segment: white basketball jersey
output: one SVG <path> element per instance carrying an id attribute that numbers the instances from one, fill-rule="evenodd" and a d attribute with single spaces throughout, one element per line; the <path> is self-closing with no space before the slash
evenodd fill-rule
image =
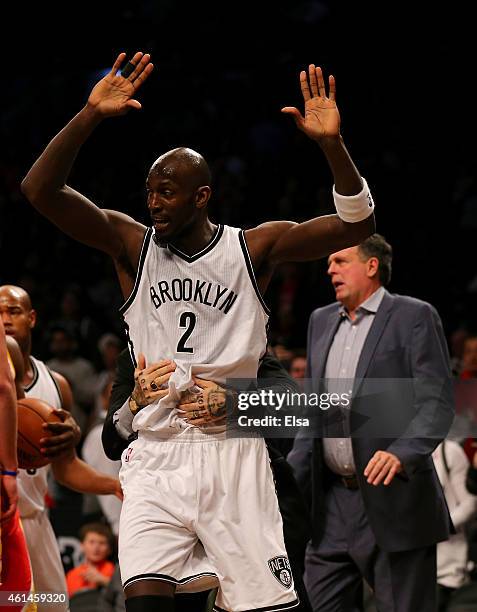
<path id="1" fill-rule="evenodd" d="M 152 227 L 148 229 L 144 238 L 136 280 L 132 293 L 121 309 L 126 325 L 133 362 L 141 352 L 146 356 L 146 365 L 164 359 L 173 359 L 178 366 L 170 379 L 168 396 L 140 411 L 133 420 L 133 430 L 167 431 L 184 429 L 187 425 L 174 409 L 181 392 L 193 386 L 192 376 L 224 383 L 226 379 L 241 378 L 256 378 L 259 361 L 266 349 L 268 311 L 258 289 L 243 232 L 238 228 L 219 225 L 209 244 L 197 254 L 189 256 L 172 245 L 160 246 L 156 241 Z"/>
<path id="2" fill-rule="evenodd" d="M 20 470 L 17 478 L 18 482 L 19 496 L 19 508 L 21 518 L 25 518 L 45 509 L 45 495 L 47 491 L 47 478 L 49 469 L 49 465 L 32 470 Z M 58 387 L 49 369 L 43 362 L 38 360 L 33 357 L 30 357 L 34 375 L 33 381 L 25 390 L 25 395 L 29 397 L 41 399 L 53 407 L 58 408 L 62 407 L 61 395 Z"/>

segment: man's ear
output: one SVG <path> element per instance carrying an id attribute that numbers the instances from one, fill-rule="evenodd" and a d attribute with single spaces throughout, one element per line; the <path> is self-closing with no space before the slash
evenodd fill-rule
<path id="1" fill-rule="evenodd" d="M 204 208 L 207 204 L 210 198 L 211 194 L 211 188 L 208 186 L 202 186 L 197 189 L 195 196 L 195 201 L 196 207 L 200 209 Z"/>
<path id="2" fill-rule="evenodd" d="M 378 258 L 374 257 L 372 257 L 367 260 L 366 265 L 367 263 L 367 275 L 369 278 L 373 278 L 378 274 L 379 266 L 379 262 Z"/>
<path id="3" fill-rule="evenodd" d="M 29 313 L 29 319 L 30 329 L 32 329 L 35 327 L 37 319 L 37 315 L 36 310 L 32 309 Z"/>

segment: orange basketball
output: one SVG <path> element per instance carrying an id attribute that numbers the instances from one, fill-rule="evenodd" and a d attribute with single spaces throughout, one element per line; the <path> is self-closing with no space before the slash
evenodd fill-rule
<path id="1" fill-rule="evenodd" d="M 49 431 L 43 429 L 42 425 L 46 422 L 61 422 L 61 419 L 53 412 L 53 408 L 44 401 L 34 398 L 24 398 L 17 401 L 18 425 L 17 454 L 19 467 L 23 469 L 29 469 L 38 468 L 47 465 L 51 461 L 40 453 L 40 439 L 51 436 Z"/>

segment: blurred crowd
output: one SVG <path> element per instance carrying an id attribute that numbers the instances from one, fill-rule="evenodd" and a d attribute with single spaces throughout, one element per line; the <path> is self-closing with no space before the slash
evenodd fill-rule
<path id="1" fill-rule="evenodd" d="M 195 24 L 203 7 L 194 7 L 186 22 L 174 2 L 163 2 L 159 13 L 152 1 L 119 12 L 117 35 L 128 33 L 129 52 L 145 45 L 160 67 L 143 95 L 144 112 L 102 127 L 81 154 L 72 182 L 102 207 L 119 209 L 147 224 L 144 187 L 146 172 L 156 157 L 172 147 L 185 145 L 198 149 L 210 163 L 213 176 L 212 220 L 247 228 L 268 219 L 301 220 L 332 212 L 331 179 L 318 152 L 279 111 L 286 104 L 301 105 L 297 72 L 312 61 L 335 73 L 344 130 L 375 197 L 378 228 L 394 245 L 395 263 L 391 291 L 430 301 L 443 317 L 456 383 L 457 419 L 449 437 L 458 465 L 459 492 L 471 463 L 477 469 L 477 273 L 474 248 L 477 235 L 476 149 L 461 137 L 462 126 L 446 128 L 445 144 L 438 127 L 441 111 L 434 106 L 435 69 L 410 29 L 408 45 L 386 45 L 387 28 L 368 37 L 339 20 L 340 3 L 302 0 L 291 3 L 276 3 L 272 16 L 255 3 L 252 19 L 246 11 L 234 17 L 238 39 L 224 26 L 224 8 L 216 5 L 200 19 L 202 30 Z M 1 102 L 0 201 L 0 284 L 11 283 L 26 288 L 40 317 L 33 336 L 34 354 L 68 379 L 74 392 L 74 415 L 84 432 L 80 452 L 85 460 L 104 472 L 117 473 L 119 466 L 105 458 L 99 439 L 117 357 L 126 344 L 118 309 L 123 301 L 108 258 L 73 242 L 34 212 L 20 194 L 20 181 L 49 138 L 84 101 L 90 85 L 104 74 L 123 41 L 100 36 L 90 52 L 82 45 L 62 47 L 46 40 L 47 74 L 28 66 L 12 75 Z M 70 589 L 96 586 L 106 591 L 112 576 L 109 601 L 100 610 L 121 609 L 119 579 L 114 564 L 120 502 L 81 495 L 52 482 L 49 502 L 51 519 L 59 540 Z M 306 327 L 310 311 L 335 299 L 326 277 L 326 262 L 281 266 L 265 297 L 271 309 L 269 345 L 295 378 L 304 378 L 306 368 Z M 419 92 L 419 118 L 396 95 L 395 71 L 408 60 L 413 69 L 408 85 Z M 472 511 L 459 523 L 471 545 L 461 575 L 475 576 L 477 530 Z M 373 79 L 380 44 L 388 69 Z M 334 44 L 337 27 L 356 55 Z M 465 55 L 455 67 L 456 76 L 465 72 Z M 284 31 L 295 32 L 295 38 L 272 35 Z M 467 101 L 460 100 L 460 114 L 465 115 Z M 87 26 L 101 27 L 101 7 L 96 22 Z M 452 480 L 444 466 L 439 475 Z"/>

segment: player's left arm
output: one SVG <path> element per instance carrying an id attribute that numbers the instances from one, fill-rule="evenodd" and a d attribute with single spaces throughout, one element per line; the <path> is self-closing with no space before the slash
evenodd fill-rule
<path id="1" fill-rule="evenodd" d="M 65 378 L 57 372 L 52 371 L 51 373 L 58 388 L 60 393 L 62 404 L 62 409 L 55 409 L 54 412 L 61 420 L 61 422 L 51 423 L 45 423 L 43 426 L 46 432 L 50 432 L 51 436 L 40 439 L 42 453 L 47 457 L 54 459 L 66 455 L 71 455 L 81 439 L 81 430 L 71 413 L 73 402 L 73 397 L 71 387 Z"/>
<path id="2" fill-rule="evenodd" d="M 114 495 L 122 500 L 122 492 L 119 480 L 96 470 L 77 457 L 75 451 L 72 452 L 75 454 L 52 461 L 52 465 L 53 473 L 57 481 L 62 485 L 81 493 L 86 493 L 98 495 Z"/>
<path id="3" fill-rule="evenodd" d="M 338 214 L 318 217 L 299 224 L 287 221 L 269 222 L 246 232 L 246 239 L 256 271 L 264 265 L 272 266 L 287 261 L 307 261 L 327 256 L 331 253 L 360 243 L 375 231 L 374 206 L 366 183 L 360 175 L 345 145 L 340 132 L 340 115 L 335 101 L 336 87 L 334 76 L 329 76 L 329 92 L 327 96 L 325 84 L 321 68 L 310 65 L 308 76 L 304 70 L 300 75 L 300 83 L 305 105 L 304 117 L 296 107 L 284 107 L 281 112 L 292 115 L 298 128 L 319 145 L 325 156 L 334 178 L 334 198 Z"/>
<path id="4" fill-rule="evenodd" d="M 59 388 L 62 400 L 63 409 L 55 409 L 55 413 L 62 419 L 62 423 L 49 423 L 44 425 L 45 430 L 51 431 L 54 435 L 49 438 L 41 439 L 43 453 L 52 459 L 51 463 L 54 476 L 59 483 L 78 492 L 95 494 L 114 495 L 122 499 L 122 491 L 118 480 L 96 470 L 77 457 L 75 449 L 81 435 L 80 428 L 70 413 L 73 403 L 73 398 L 70 385 L 63 376 L 56 372 L 51 372 Z"/>

